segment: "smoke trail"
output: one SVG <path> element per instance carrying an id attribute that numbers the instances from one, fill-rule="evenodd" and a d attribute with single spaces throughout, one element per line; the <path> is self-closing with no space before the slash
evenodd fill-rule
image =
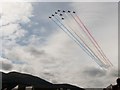
<path id="1" fill-rule="evenodd" d="M 74 42 L 78 44 L 82 49 L 85 52 L 101 67 L 103 70 L 103 66 L 105 70 L 106 69 L 111 66 L 112 66 L 112 64 L 109 60 L 105 55 L 101 48 L 100 47 L 97 42 L 86 27 L 74 11 L 73 10 L 73 15 L 69 10 L 67 14 L 66 11 L 63 10 L 62 14 L 60 10 L 56 12 L 55 11 L 55 15 L 53 14 L 52 13 L 52 17 L 50 17 L 53 22 L 54 20 L 55 25 L 56 23 L 58 27 L 59 26 L 70 38 L 74 40 Z M 64 16 L 63 18 L 63 12 L 65 16 L 66 14 L 66 18 L 70 18 L 70 16 L 74 19 L 70 19 L 70 20 L 73 24 L 70 24 L 70 22 L 66 23 L 66 20 Z M 73 26 L 74 25 L 75 25 L 76 22 L 78 27 L 79 28 L 75 29 L 76 27 L 76 25 L 74 29 Z M 81 33 L 78 34 L 77 31 Z M 87 39 L 84 38 L 87 37 Z M 81 28 L 82 30 L 79 29 Z M 58 19 L 57 17 L 58 15 Z M 74 20 L 74 23 L 73 22 Z M 80 32 L 81 31 L 83 32 Z"/>
<path id="2" fill-rule="evenodd" d="M 92 35 L 84 24 L 81 20 L 76 13 L 73 14 L 75 14 L 77 18 L 83 26 L 92 39 L 95 43 L 95 46 L 103 57 L 112 67 L 113 65 L 106 56 L 101 48 L 95 39 Z"/>
<path id="3" fill-rule="evenodd" d="M 94 43 L 91 39 L 86 33 L 85 31 L 75 18 L 71 13 L 70 14 L 72 17 L 81 28 L 88 37 L 93 44 L 99 52 L 100 52 Z M 103 60 L 104 58 L 102 55 L 103 58 L 102 61 L 105 62 L 105 60 Z M 100 55 L 99 57 L 101 57 Z"/>
<path id="4" fill-rule="evenodd" d="M 64 21 L 63 23 L 65 26 L 68 26 L 67 28 L 69 28 L 69 31 L 71 31 L 71 34 L 73 32 L 73 35 L 76 36 L 82 41 L 85 47 L 90 51 L 90 53 L 92 53 L 98 60 L 96 60 L 99 61 L 100 63 L 103 63 L 103 62 L 101 62 L 99 57 L 97 57 L 97 55 L 94 53 L 93 50 L 85 43 L 84 40 L 74 31 L 73 28 L 72 29 L 70 25 L 67 24 L 67 23 L 64 23 L 65 21 L 63 18 L 61 22 L 62 24 L 62 21 Z M 60 15 L 56 15 L 59 16 L 60 19 L 61 19 Z M 104 63 L 106 63 L 104 62 Z M 65 24 L 66 24 L 66 25 Z M 96 62 L 96 61 L 95 61 Z M 103 65 L 104 65 L 104 64 Z"/>
<path id="5" fill-rule="evenodd" d="M 68 36 L 71 36 L 72 35 L 72 37 L 74 37 L 80 44 L 79 46 L 81 45 L 82 47 L 81 48 L 86 52 L 87 49 L 87 53 L 93 60 L 97 60 L 98 62 L 95 61 L 103 69 L 103 65 L 105 67 L 104 64 L 102 62 L 100 62 L 99 58 L 95 54 L 93 55 L 91 53 L 68 29 L 68 28 L 65 27 L 65 25 L 62 24 L 58 19 L 58 18 L 54 17 L 59 23 L 63 25 L 64 28 L 69 32 L 69 34 L 72 34 Z M 96 58 L 98 58 L 96 59 Z M 65 31 L 65 30 L 64 30 Z M 89 53 L 88 52 L 89 52 Z M 91 56 L 92 56 L 92 57 Z M 95 58 L 96 57 L 96 58 Z M 98 59 L 98 60 L 97 59 Z M 100 63 L 101 63 L 101 64 Z M 101 65 L 102 64 L 102 65 Z"/>
<path id="6" fill-rule="evenodd" d="M 113 65 L 106 56 L 101 48 L 93 36 L 92 36 L 87 28 L 80 19 L 77 15 L 78 14 L 75 14 L 79 20 L 85 28 L 89 33 L 93 39 L 97 46 L 100 50 L 101 51 L 103 56 L 107 59 L 109 63 L 113 66 Z"/>
<path id="7" fill-rule="evenodd" d="M 91 54 L 88 53 L 88 52 L 86 52 L 86 50 L 84 49 L 85 47 L 80 43 L 78 41 L 76 41 L 75 37 L 72 36 L 67 32 L 54 20 L 52 18 L 51 19 L 55 24 L 58 25 L 74 42 L 77 43 L 92 59 L 94 56 L 92 56 Z M 84 47 L 84 48 L 83 48 Z M 92 57 L 91 56 L 92 56 Z M 94 58 L 95 59 L 95 58 Z"/>

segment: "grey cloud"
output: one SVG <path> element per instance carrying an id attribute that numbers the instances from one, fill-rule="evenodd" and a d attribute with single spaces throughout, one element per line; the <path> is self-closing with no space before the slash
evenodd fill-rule
<path id="1" fill-rule="evenodd" d="M 104 86 L 104 82 L 103 84 L 102 80 L 96 79 L 94 80 L 92 80 L 88 82 L 89 84 L 89 86 L 95 86 L 97 87 Z M 94 88 L 95 87 L 93 87 L 93 88 Z"/>
<path id="2" fill-rule="evenodd" d="M 7 63 L 3 63 L 2 65 L 2 69 L 5 70 L 10 70 L 14 67 L 12 65 Z"/>
<path id="3" fill-rule="evenodd" d="M 45 53 L 46 55 L 45 50 L 39 50 L 36 48 L 32 47 L 28 49 L 30 50 L 29 51 L 32 55 L 37 56 L 45 55 Z"/>
<path id="4" fill-rule="evenodd" d="M 96 68 L 89 67 L 87 68 L 83 71 L 83 75 L 84 74 L 90 77 L 101 77 L 107 74 L 106 73 L 106 72 L 100 69 Z"/>
<path id="5" fill-rule="evenodd" d="M 12 63 L 7 61 L 1 61 L 0 63 L 2 64 L 1 67 L 2 65 L 1 69 L 4 70 L 11 70 L 13 67 Z"/>
<path id="6" fill-rule="evenodd" d="M 92 67 L 87 67 L 83 69 L 81 76 L 81 77 L 85 78 L 81 81 L 85 82 L 85 86 L 90 87 L 92 88 L 93 86 L 96 87 L 107 87 L 107 85 L 112 84 L 114 84 L 118 76 L 118 70 L 114 68 L 110 68 L 110 69 L 105 71 L 101 69 L 94 67 L 90 66 Z"/>
<path id="7" fill-rule="evenodd" d="M 118 69 L 111 69 L 109 73 L 110 77 L 118 77 L 118 73 L 119 73 Z"/>

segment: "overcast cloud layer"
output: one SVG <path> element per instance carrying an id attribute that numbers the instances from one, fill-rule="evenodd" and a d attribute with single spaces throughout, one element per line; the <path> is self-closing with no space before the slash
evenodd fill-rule
<path id="1" fill-rule="evenodd" d="M 0 31 L 0 42 L 2 46 L 0 49 L 1 55 L 0 60 L 0 64 L 2 64 L 1 70 L 7 72 L 12 71 L 16 71 L 23 72 L 35 75 L 54 83 L 68 83 L 77 85 L 81 87 L 105 87 L 111 83 L 115 85 L 115 79 L 117 78 L 118 52 L 117 53 L 118 47 L 118 38 L 117 33 L 118 35 L 117 10 L 117 3 L 0 3 L 2 10 L 0 13 L 1 30 Z M 101 70 L 93 60 L 81 50 L 81 48 L 73 41 L 52 22 L 48 20 L 48 16 L 52 14 L 56 9 L 74 10 L 78 13 L 85 24 L 90 30 L 94 37 L 95 37 L 105 53 L 113 64 L 115 66 L 107 71 Z"/>

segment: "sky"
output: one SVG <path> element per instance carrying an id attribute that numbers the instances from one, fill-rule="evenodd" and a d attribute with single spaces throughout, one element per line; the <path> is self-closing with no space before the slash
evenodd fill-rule
<path id="1" fill-rule="evenodd" d="M 117 78 L 118 64 L 118 13 L 118 9 L 117 2 L 81 2 L 77 3 L 71 2 L 26 2 L 28 3 L 22 2 L 13 2 L 9 3 L 0 3 L 1 8 L 0 15 L 0 46 L 1 44 L 0 53 L 0 62 L 1 66 L 0 70 L 6 72 L 15 71 L 22 72 L 34 75 L 40 77 L 49 81 L 53 83 L 67 83 L 87 88 L 100 87 L 105 87 L 111 84 L 115 84 L 115 79 Z M 58 27 L 51 21 L 47 18 L 58 9 L 65 10 L 73 10 L 77 12 L 81 19 L 84 23 L 89 29 L 92 34 L 98 42 L 102 49 L 113 64 L 115 66 L 106 71 L 104 71 L 98 67 L 98 65 L 69 37 Z"/>

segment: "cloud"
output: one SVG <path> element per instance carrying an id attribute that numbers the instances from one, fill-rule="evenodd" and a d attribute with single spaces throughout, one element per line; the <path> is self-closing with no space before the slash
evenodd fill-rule
<path id="1" fill-rule="evenodd" d="M 105 72 L 100 69 L 99 68 L 95 62 L 84 53 L 80 47 L 73 41 L 62 31 L 52 23 L 51 22 L 49 23 L 47 18 L 52 11 L 54 11 L 59 8 L 63 8 L 63 9 L 76 7 L 77 8 L 82 7 L 77 11 L 81 10 L 81 16 L 86 16 L 85 19 L 85 24 L 86 22 L 88 26 L 92 30 L 93 30 L 93 28 L 95 33 L 93 34 L 97 36 L 98 42 L 100 39 L 100 43 L 103 44 L 104 49 L 105 47 L 109 51 L 113 51 L 108 53 L 110 57 L 114 59 L 110 59 L 116 61 L 115 57 L 117 57 L 116 53 L 116 49 L 114 45 L 115 44 L 116 37 L 112 37 L 116 35 L 116 30 L 112 24 L 117 22 L 116 21 L 112 16 L 116 16 L 116 12 L 109 15 L 113 21 L 114 22 L 108 23 L 109 19 L 110 18 L 105 18 L 109 16 L 104 17 L 107 12 L 108 10 L 109 12 L 109 7 L 114 7 L 114 4 L 113 6 L 109 6 L 101 4 L 95 4 L 95 8 L 93 4 L 87 3 L 89 7 L 86 7 L 86 3 L 78 3 L 76 6 L 76 3 L 71 3 L 72 7 L 69 3 L 53 3 L 36 3 L 38 4 L 32 3 L 10 3 L 4 6 L 4 14 L 2 15 L 2 19 L 7 20 L 2 23 L 6 26 L 2 26 L 5 32 L 4 31 L 3 55 L 4 57 L 8 58 L 9 62 L 7 64 L 12 64 L 12 67 L 8 67 L 6 69 L 6 63 L 4 69 L 11 71 L 15 70 L 21 72 L 29 73 L 38 76 L 54 83 L 69 83 L 84 87 L 104 87 L 108 85 L 108 83 L 113 83 L 117 76 L 117 70 L 112 69 L 108 71 Z M 21 44 L 25 39 L 28 44 L 27 45 Z M 104 12 L 101 12 L 101 7 L 106 9 Z M 115 7 L 112 11 L 116 11 Z M 40 41 L 42 37 L 44 41 Z M 20 39 L 20 43 L 16 42 Z M 9 13 L 10 10 L 12 10 L 12 13 Z M 100 21 L 102 20 L 97 17 L 102 18 L 103 21 Z M 42 9 L 46 6 L 45 10 Z M 43 34 L 38 34 L 40 33 L 39 30 Z M 108 35 L 106 40 L 106 34 Z M 112 41 L 109 41 L 110 37 Z M 109 31 L 109 36 L 108 33 L 108 29 Z M 33 13 L 33 17 L 31 17 L 32 15 Z M 96 13 L 99 12 L 98 14 Z M 38 24 L 33 24 L 36 23 Z"/>
<path id="2" fill-rule="evenodd" d="M 38 56 L 45 55 L 45 51 L 43 50 L 37 50 L 37 48 L 35 48 L 31 47 L 30 49 L 29 47 L 29 51 L 32 55 L 36 56 L 40 57 Z"/>
<path id="3" fill-rule="evenodd" d="M 0 65 L 1 65 L 0 69 L 7 71 L 12 70 L 13 66 L 11 61 L 7 59 L 3 58 L 0 58 Z"/>
<path id="4" fill-rule="evenodd" d="M 1 28 L 3 29 L 0 31 L 1 34 L 2 32 L 1 36 L 2 35 L 1 37 L 4 37 L 4 40 L 9 40 L 7 39 L 15 40 L 17 38 L 23 37 L 25 35 L 26 31 L 22 29 L 21 28 L 19 24 L 10 24 Z"/>
<path id="5" fill-rule="evenodd" d="M 78 74 L 81 78 L 80 77 L 78 83 L 81 83 L 82 86 L 88 88 L 88 87 L 91 88 L 95 88 L 96 87 L 97 88 L 106 87 L 110 84 L 115 84 L 115 80 L 116 80 L 118 76 L 117 77 L 118 70 L 115 68 L 111 68 L 108 70 L 103 70 L 99 68 L 91 66 L 87 65 L 89 66 L 84 66 L 86 67 L 82 68 L 81 72 L 77 72 L 76 74 Z"/>
<path id="6" fill-rule="evenodd" d="M 26 35 L 27 31 L 23 28 L 22 28 L 21 24 L 28 24 L 26 23 L 30 22 L 30 17 L 32 17 L 32 12 L 33 8 L 31 3 L 24 3 L 20 2 L 22 3 L 12 2 L 3 2 L 5 3 L 0 3 L 0 7 L 2 10 L 0 12 L 1 17 L 0 18 L 0 22 L 2 22 L 0 26 L 1 26 L 0 35 L 0 42 L 1 40 L 0 44 L 1 48 L 0 47 L 1 56 L 7 58 L 7 54 L 9 53 L 9 49 L 10 50 L 14 51 L 12 50 L 15 46 L 17 47 L 15 48 L 20 47 L 21 50 L 21 48 L 17 42 Z M 8 71 L 12 69 L 12 70 L 16 70 L 14 68 L 18 69 L 20 68 L 16 68 L 20 66 L 15 64 L 19 64 L 23 63 L 24 60 L 19 60 L 19 57 L 18 56 L 14 54 L 10 54 L 12 58 L 10 59 L 5 62 L 5 60 L 3 60 L 3 63 L 1 62 L 3 69 L 8 70 Z M 22 53 L 22 49 L 21 52 L 18 48 L 18 50 L 15 49 L 17 53 Z M 17 52 L 18 51 L 20 52 Z M 15 56 L 17 57 L 14 57 Z"/>
<path id="7" fill-rule="evenodd" d="M 109 72 L 105 72 L 98 68 L 97 69 L 95 65 L 93 62 L 89 61 L 86 60 L 88 58 L 83 58 L 82 55 L 85 55 L 79 50 L 74 49 L 77 48 L 77 45 L 74 45 L 74 42 L 68 38 L 67 38 L 66 34 L 64 37 L 64 34 L 59 32 L 60 33 L 53 33 L 56 35 L 53 35 L 50 39 L 49 37 L 49 42 L 44 46 L 34 45 L 32 44 L 28 46 L 15 46 L 15 47 L 11 49 L 7 49 L 6 53 L 5 54 L 8 58 L 9 59 L 13 61 L 16 61 L 28 63 L 23 65 L 23 64 L 19 66 L 18 64 L 14 66 L 14 70 L 16 70 L 22 72 L 29 73 L 35 75 L 36 75 L 49 81 L 55 83 L 69 83 L 84 87 L 104 87 L 108 85 L 109 82 L 114 83 L 114 81 L 116 78 L 116 72 L 114 72 L 115 70 Z M 59 40 L 58 42 L 54 43 L 56 40 L 57 38 L 57 41 L 59 36 Z M 107 78 L 112 78 L 109 80 L 105 78 Z M 88 63 L 88 61 L 89 62 L 89 66 Z M 61 41 L 62 39 L 62 42 L 59 41 Z M 84 59 L 84 62 L 81 61 L 83 61 Z M 71 51 L 72 49 L 72 53 Z M 15 68 L 16 67 L 18 68 Z M 97 83 L 98 82 L 100 83 Z"/>
<path id="8" fill-rule="evenodd" d="M 10 3 L 11 2 L 8 2 L 4 3 L 0 3 L 1 9 L 2 7 L 2 12 L 0 12 L 1 14 L 1 18 L 3 26 L 4 25 L 9 23 L 10 24 L 11 23 L 22 22 L 26 23 L 30 21 L 29 17 L 31 17 L 32 7 L 30 3 L 18 3 L 14 2 Z"/>
<path id="9" fill-rule="evenodd" d="M 24 37 L 24 35 L 28 32 L 22 28 L 21 25 L 22 24 L 24 24 L 30 22 L 30 17 L 32 17 L 32 7 L 31 3 L 19 3 L 15 2 L 11 3 L 5 2 L 7 3 L 0 3 L 0 7 L 3 9 L 1 11 L 3 12 L 0 12 L 1 16 L 0 20 L 2 23 L 1 22 L 0 39 L 4 42 L 0 42 L 3 43 L 4 47 L 8 47 L 11 46 L 16 45 L 17 40 L 18 40 L 23 37 Z"/>
<path id="10" fill-rule="evenodd" d="M 106 75 L 106 72 L 104 70 L 96 68 L 91 67 L 87 67 L 89 68 L 85 68 L 87 69 L 83 71 L 83 73 L 91 78 L 92 77 L 101 77 Z"/>
<path id="11" fill-rule="evenodd" d="M 118 28 L 118 21 L 117 23 L 118 18 L 117 18 L 118 13 L 117 9 L 118 7 L 116 2 L 110 3 L 96 3 L 88 2 L 86 3 L 83 2 L 79 3 L 72 3 L 71 5 L 81 19 L 87 27 L 92 34 L 93 36 L 101 47 L 104 52 L 106 55 L 115 66 L 118 64 L 118 50 L 117 52 L 118 48 L 118 31 L 117 26 Z M 117 24 L 112 24 L 113 22 Z M 109 33 L 107 36 L 108 31 Z M 109 9 L 111 10 L 108 10 Z"/>

